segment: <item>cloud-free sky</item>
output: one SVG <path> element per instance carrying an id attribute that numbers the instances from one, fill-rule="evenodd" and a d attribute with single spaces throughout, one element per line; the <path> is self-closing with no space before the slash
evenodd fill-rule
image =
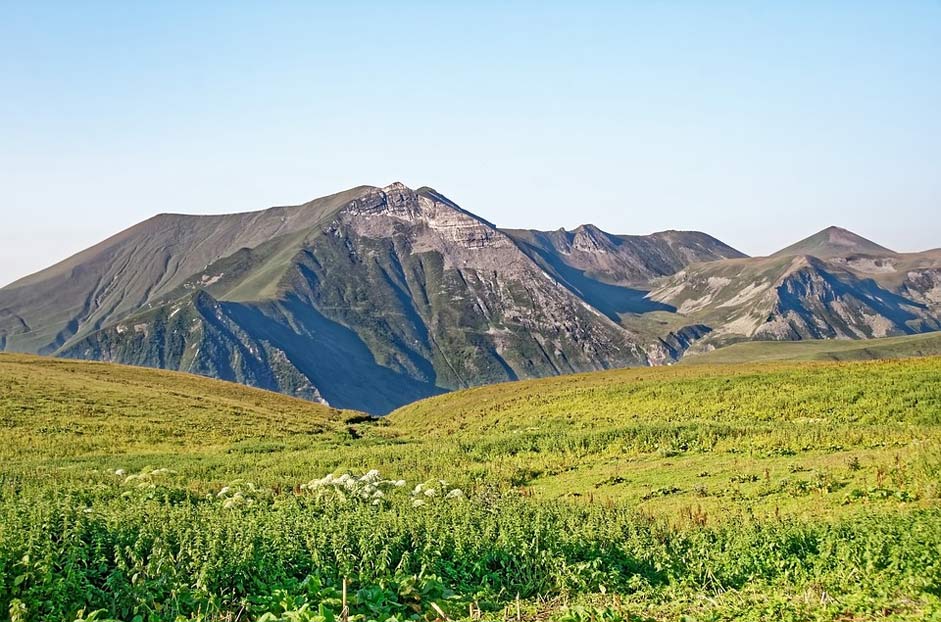
<path id="1" fill-rule="evenodd" d="M 0 11 L 0 285 L 44 267 L 158 212 L 223 213 L 297 203 L 359 184 L 431 185 L 468 209 L 504 227 L 571 228 L 588 221 L 614 233 L 647 233 L 668 228 L 704 230 L 750 254 L 765 254 L 834 223 L 901 251 L 941 247 L 941 2 L 702 2 L 294 2 L 5 2 Z"/>

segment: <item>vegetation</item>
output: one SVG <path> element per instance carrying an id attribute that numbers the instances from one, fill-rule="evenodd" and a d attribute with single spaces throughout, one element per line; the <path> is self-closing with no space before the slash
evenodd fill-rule
<path id="1" fill-rule="evenodd" d="M 464 618 L 582 621 L 773 619 L 791 620 L 930 619 L 941 614 L 941 359 L 629 369 L 491 386 L 439 396 L 406 407 L 381 420 L 194 376 L 102 364 L 2 355 L 0 361 L 0 613 L 14 620 L 283 620 L 331 622 L 341 616 L 344 577 L 352 620 Z"/>
<path id="2" fill-rule="evenodd" d="M 700 354 L 689 355 L 681 361 L 685 364 L 715 363 L 737 363 L 773 361 L 830 360 L 836 361 L 867 360 L 941 355 L 941 331 L 921 334 L 861 340 L 838 340 L 762 341 L 742 342 Z"/>

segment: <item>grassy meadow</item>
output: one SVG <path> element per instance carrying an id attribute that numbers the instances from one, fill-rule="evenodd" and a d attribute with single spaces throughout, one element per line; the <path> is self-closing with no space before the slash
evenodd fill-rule
<path id="1" fill-rule="evenodd" d="M 232 384 L 169 372 L 17 355 L 0 355 L 0 616 L 19 621 L 67 620 L 176 621 L 192 620 L 333 621 L 341 617 L 343 577 L 347 578 L 349 617 L 357 621 L 460 619 L 614 622 L 642 620 L 941 620 L 941 357 L 845 363 L 821 362 L 703 365 L 619 370 L 488 386 L 422 400 L 378 420 Z"/>
<path id="2" fill-rule="evenodd" d="M 941 331 L 920 334 L 862 340 L 843 340 L 837 339 L 790 341 L 745 341 L 707 352 L 690 355 L 681 360 L 683 364 L 749 363 L 775 361 L 807 361 L 811 360 L 852 361 L 932 356 L 941 355 Z"/>

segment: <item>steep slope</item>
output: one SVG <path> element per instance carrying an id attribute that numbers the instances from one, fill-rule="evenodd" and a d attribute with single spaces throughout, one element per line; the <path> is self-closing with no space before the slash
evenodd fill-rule
<path id="1" fill-rule="evenodd" d="M 0 349 L 28 352 L 51 353 L 79 337 L 140 309 L 149 302 L 178 287 L 184 280 L 208 265 L 241 249 L 254 247 L 270 239 L 314 226 L 370 188 L 359 187 L 298 206 L 274 208 L 258 212 L 212 216 L 161 214 L 128 229 L 47 269 L 0 288 Z"/>
<path id="2" fill-rule="evenodd" d="M 557 282 L 518 247 L 512 238 L 428 188 L 414 191 L 398 183 L 383 189 L 367 189 L 313 226 L 269 239 L 253 248 L 242 248 L 183 279 L 154 304 L 161 305 L 144 318 L 113 323 L 59 350 L 65 356 L 105 359 L 197 371 L 326 401 L 332 404 L 381 413 L 412 400 L 446 390 L 491 382 L 629 365 L 645 365 L 668 356 L 656 340 L 643 338 L 615 324 Z M 191 314 L 175 315 L 194 290 L 207 292 L 195 299 L 200 329 L 189 340 L 176 337 Z M 276 361 L 281 369 L 264 374 Z"/>
<path id="3" fill-rule="evenodd" d="M 283 351 L 267 341 L 258 338 L 232 318 L 230 311 L 204 291 L 200 290 L 174 302 L 140 314 L 133 315 L 107 328 L 95 332 L 60 352 L 61 356 L 183 371 L 240 383 L 313 401 L 325 402 L 322 395 L 306 376 L 296 368 Z"/>
<path id="4" fill-rule="evenodd" d="M 609 234 L 592 225 L 583 225 L 570 232 L 563 229 L 550 232 L 531 230 L 510 230 L 506 231 L 528 255 L 568 288 L 615 321 L 620 321 L 621 314 L 646 312 L 654 310 L 670 310 L 667 306 L 655 304 L 645 297 L 648 283 L 655 278 L 673 274 L 691 263 L 746 256 L 706 234 L 698 232 L 664 231 L 645 236 L 630 236 Z"/>

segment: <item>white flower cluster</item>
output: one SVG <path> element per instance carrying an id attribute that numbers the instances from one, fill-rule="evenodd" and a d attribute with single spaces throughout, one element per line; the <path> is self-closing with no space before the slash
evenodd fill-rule
<path id="1" fill-rule="evenodd" d="M 301 486 L 302 489 L 312 492 L 322 497 L 327 496 L 332 496 L 341 500 L 356 500 L 368 502 L 374 505 L 380 505 L 386 498 L 388 492 L 395 488 L 405 487 L 405 480 L 389 480 L 383 479 L 378 470 L 373 469 L 360 477 L 356 477 L 347 472 L 337 477 L 330 473 L 320 479 L 313 480 Z"/>
<path id="2" fill-rule="evenodd" d="M 222 500 L 223 508 L 228 509 L 241 506 L 249 506 L 255 504 L 256 500 L 260 493 L 265 492 L 263 489 L 259 488 L 252 482 L 240 480 L 236 480 L 224 487 L 216 494 L 216 498 Z"/>
<path id="3" fill-rule="evenodd" d="M 366 502 L 376 506 L 381 505 L 400 489 L 404 495 L 406 484 L 405 480 L 384 479 L 378 470 L 373 469 L 358 478 L 347 472 L 338 476 L 330 474 L 302 485 L 302 489 L 317 495 L 321 498 L 330 498 L 346 501 Z M 459 489 L 449 489 L 445 480 L 431 480 L 416 486 L 411 493 L 413 507 L 420 507 L 435 499 L 445 499 L 450 500 L 464 498 L 463 492 Z"/>
<path id="4" fill-rule="evenodd" d="M 138 473 L 127 475 L 123 481 L 123 485 L 132 486 L 139 488 L 155 488 L 157 484 L 168 476 L 176 474 L 175 471 L 165 468 L 158 468 L 146 467 Z M 124 477 L 127 472 L 123 469 L 117 469 L 114 473 L 115 476 Z"/>
<path id="5" fill-rule="evenodd" d="M 441 498 L 448 500 L 461 499 L 465 497 L 461 489 L 455 488 L 448 490 L 449 486 L 445 480 L 429 480 L 424 483 L 420 483 L 413 489 L 411 494 L 413 507 L 421 507 L 426 505 L 434 499 Z"/>

